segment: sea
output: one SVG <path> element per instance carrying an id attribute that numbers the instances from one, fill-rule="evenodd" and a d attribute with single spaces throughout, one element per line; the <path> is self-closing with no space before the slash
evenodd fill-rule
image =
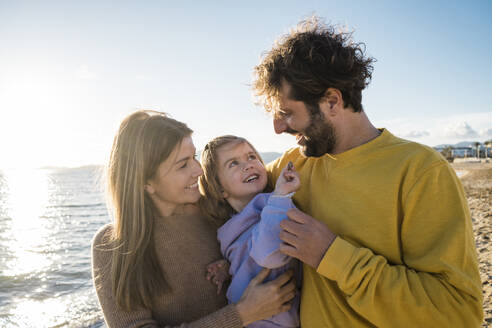
<path id="1" fill-rule="evenodd" d="M 105 224 L 111 221 L 105 201 L 103 170 L 98 165 L 78 168 L 12 169 L 0 170 L 0 327 L 47 327 L 51 328 L 66 327 L 105 327 L 102 315 L 91 279 L 91 240 L 98 229 Z"/>
<path id="2" fill-rule="evenodd" d="M 91 240 L 100 227 L 112 221 L 106 206 L 104 171 L 102 166 L 86 166 L 78 168 L 57 168 L 51 167 L 36 169 L 21 168 L 11 169 L 0 169 L 0 328 L 13 327 L 31 328 L 90 327 L 106 327 L 103 318 L 93 286 L 91 274 Z M 280 153 L 259 153 L 266 163 L 278 157 Z"/>

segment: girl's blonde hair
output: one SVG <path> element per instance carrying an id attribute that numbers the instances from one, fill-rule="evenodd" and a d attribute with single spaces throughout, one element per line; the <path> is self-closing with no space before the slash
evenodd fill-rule
<path id="1" fill-rule="evenodd" d="M 133 113 L 124 119 L 114 140 L 107 170 L 107 183 L 109 204 L 114 216 L 114 226 L 111 245 L 112 257 L 112 290 L 117 303 L 122 309 L 133 310 L 137 307 L 151 308 L 157 294 L 166 292 L 170 290 L 158 261 L 153 238 L 153 233 L 156 210 L 150 197 L 144 190 L 144 186 L 155 174 L 159 165 L 168 158 L 171 153 L 181 142 L 186 137 L 193 132 L 185 124 L 170 118 L 164 113 L 146 110 Z"/>
<path id="2" fill-rule="evenodd" d="M 200 190 L 203 196 L 199 203 L 202 213 L 209 217 L 215 225 L 219 227 L 223 224 L 232 216 L 237 213 L 232 207 L 223 197 L 223 188 L 220 183 L 218 174 L 219 170 L 218 151 L 221 147 L 232 142 L 239 143 L 247 143 L 254 151 L 263 165 L 265 165 L 261 157 L 253 145 L 243 138 L 232 135 L 223 135 L 215 138 L 208 142 L 201 155 L 201 165 L 204 172 L 199 178 L 199 184 Z"/>

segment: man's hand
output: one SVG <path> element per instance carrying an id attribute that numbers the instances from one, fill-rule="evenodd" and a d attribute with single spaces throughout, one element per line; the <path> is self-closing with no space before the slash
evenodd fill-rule
<path id="1" fill-rule="evenodd" d="M 217 294 L 221 294 L 220 293 L 225 282 L 230 279 L 229 270 L 230 265 L 226 260 L 222 259 L 212 263 L 207 266 L 207 270 L 206 279 L 213 282 L 217 286 L 218 290 L 217 289 Z"/>
<path id="2" fill-rule="evenodd" d="M 298 259 L 307 264 L 315 269 L 317 268 L 327 250 L 335 239 L 336 235 L 323 223 L 297 209 L 290 209 L 287 213 L 289 219 L 281 221 L 280 226 L 283 229 L 280 233 L 279 237 L 284 243 L 278 248 L 282 253 Z"/>

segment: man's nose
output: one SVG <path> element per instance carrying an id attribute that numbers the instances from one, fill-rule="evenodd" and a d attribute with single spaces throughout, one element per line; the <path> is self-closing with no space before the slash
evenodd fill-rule
<path id="1" fill-rule="evenodd" d="M 273 121 L 273 122 L 275 133 L 280 134 L 286 131 L 287 129 L 287 125 L 283 119 L 274 118 Z"/>

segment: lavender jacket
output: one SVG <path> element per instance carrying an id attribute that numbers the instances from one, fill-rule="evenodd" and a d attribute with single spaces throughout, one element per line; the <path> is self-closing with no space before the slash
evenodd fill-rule
<path id="1" fill-rule="evenodd" d="M 299 288 L 300 284 L 300 266 L 299 262 L 281 253 L 278 248 L 281 243 L 279 236 L 280 229 L 279 224 L 282 220 L 287 218 L 286 211 L 294 206 L 290 197 L 273 196 L 269 194 L 262 193 L 255 196 L 242 211 L 231 218 L 218 230 L 218 237 L 221 247 L 221 252 L 230 263 L 230 273 L 233 278 L 227 292 L 228 301 L 234 303 L 238 302 L 248 284 L 264 267 L 273 269 L 265 281 L 272 280 L 293 267 Z M 268 319 L 255 322 L 247 326 L 251 328 L 280 327 L 299 327 L 299 290 L 297 290 L 293 305 L 289 311 L 278 314 Z"/>

